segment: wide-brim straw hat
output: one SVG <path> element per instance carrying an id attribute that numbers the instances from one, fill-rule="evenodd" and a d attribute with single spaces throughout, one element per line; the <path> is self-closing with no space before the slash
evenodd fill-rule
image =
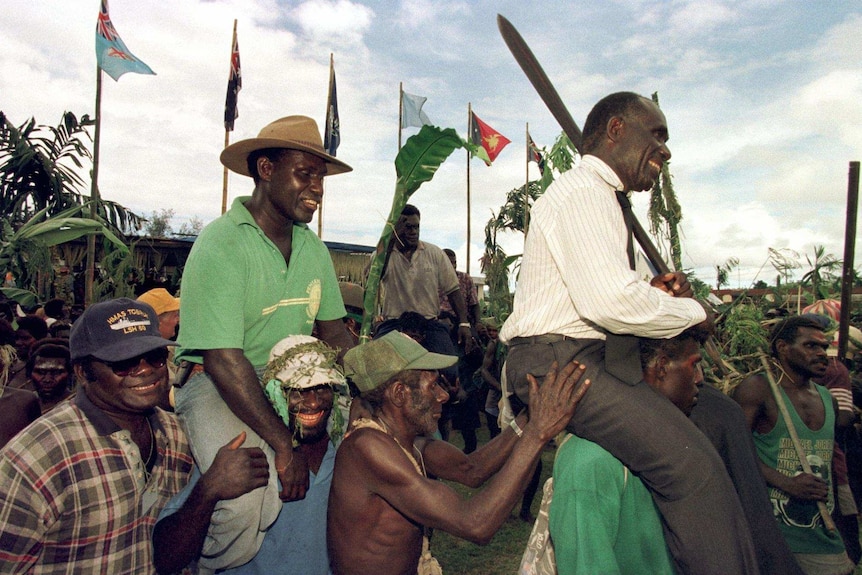
<path id="1" fill-rule="evenodd" d="M 257 150 L 272 148 L 292 149 L 310 153 L 323 159 L 327 165 L 327 176 L 352 171 L 352 167 L 330 155 L 324 149 L 323 144 L 317 124 L 313 119 L 305 116 L 294 115 L 282 118 L 267 125 L 260 132 L 257 138 L 245 139 L 232 144 L 223 150 L 220 156 L 221 163 L 234 172 L 251 177 L 247 164 L 247 159 L 250 153 Z"/>

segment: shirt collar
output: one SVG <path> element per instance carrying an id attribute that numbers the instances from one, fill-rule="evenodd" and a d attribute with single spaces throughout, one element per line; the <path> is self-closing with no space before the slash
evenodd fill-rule
<path id="1" fill-rule="evenodd" d="M 88 396 L 86 390 L 83 386 L 80 385 L 74 400 L 75 403 L 87 417 L 93 425 L 100 436 L 106 436 L 122 429 L 100 409 L 94 405 Z"/>
<path id="2" fill-rule="evenodd" d="M 620 179 L 610 166 L 598 157 L 588 154 L 582 157 L 581 161 L 582 165 L 585 165 L 593 171 L 612 188 L 616 191 L 625 191 L 623 184 Z"/>
<path id="3" fill-rule="evenodd" d="M 73 400 L 74 404 L 81 410 L 90 421 L 100 436 L 108 436 L 122 430 L 112 419 L 99 408 L 93 404 L 88 396 L 85 388 L 79 385 Z M 161 429 L 162 427 L 155 410 L 148 417 L 154 430 Z"/>
<path id="4" fill-rule="evenodd" d="M 416 250 L 414 250 L 414 253 L 420 251 L 424 251 L 426 248 L 424 242 L 420 241 L 419 239 Z M 404 257 L 406 257 L 397 247 L 393 248 L 400 254 Z M 398 241 L 393 238 L 392 241 Z"/>
<path id="5" fill-rule="evenodd" d="M 234 199 L 232 203 L 231 208 L 227 213 L 227 216 L 237 224 L 246 224 L 259 228 L 257 223 L 244 204 L 251 199 L 251 196 L 241 196 Z M 307 227 L 307 224 L 299 222 L 294 222 L 293 226 Z"/>

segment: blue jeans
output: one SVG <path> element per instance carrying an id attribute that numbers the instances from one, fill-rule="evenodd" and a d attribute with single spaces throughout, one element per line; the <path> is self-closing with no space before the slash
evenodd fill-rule
<path id="1" fill-rule="evenodd" d="M 226 569 L 243 565 L 256 555 L 262 543 L 266 530 L 275 522 L 282 507 L 279 495 L 278 480 L 274 462 L 274 452 L 265 441 L 235 415 L 223 400 L 213 382 L 206 373 L 197 373 L 191 376 L 187 383 L 175 391 L 176 412 L 184 424 L 191 444 L 193 455 L 202 472 L 208 470 L 219 449 L 244 430 L 248 435 L 242 447 L 259 447 L 266 453 L 270 469 L 269 484 L 265 487 L 256 489 L 238 498 L 217 503 L 198 564 L 208 570 Z"/>

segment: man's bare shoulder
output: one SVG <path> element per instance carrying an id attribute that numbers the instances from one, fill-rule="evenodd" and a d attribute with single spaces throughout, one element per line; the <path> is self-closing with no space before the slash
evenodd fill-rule
<path id="1" fill-rule="evenodd" d="M 762 373 L 758 373 L 746 377 L 733 391 L 730 395 L 740 406 L 744 412 L 763 414 L 766 410 L 771 412 L 775 401 L 772 397 L 772 391 L 769 387 L 769 380 Z"/>
<path id="2" fill-rule="evenodd" d="M 356 464 L 362 472 L 374 476 L 390 476 L 394 470 L 405 467 L 415 474 L 415 470 L 402 450 L 391 436 L 380 430 L 366 427 L 361 427 L 350 432 L 344 440 L 339 448 L 338 454 L 346 459 L 348 463 Z"/>
<path id="3" fill-rule="evenodd" d="M 762 374 L 753 374 L 744 379 L 733 391 L 731 395 L 738 403 L 762 403 L 768 399 L 771 395 L 768 379 Z"/>

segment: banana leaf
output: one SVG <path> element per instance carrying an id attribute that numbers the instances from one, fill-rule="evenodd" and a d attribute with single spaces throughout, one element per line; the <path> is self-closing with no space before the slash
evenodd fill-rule
<path id="1" fill-rule="evenodd" d="M 416 192 L 422 184 L 432 179 L 437 170 L 453 151 L 463 147 L 475 152 L 477 147 L 461 138 L 453 128 L 444 129 L 434 126 L 424 125 L 419 133 L 409 138 L 399 152 L 395 160 L 397 180 L 391 210 L 377 246 L 370 268 L 364 296 L 364 316 L 360 333 L 360 343 L 368 342 L 375 312 L 376 302 L 381 276 L 394 229 L 402 211 L 412 194 Z"/>
<path id="2" fill-rule="evenodd" d="M 17 288 L 0 288 L 0 292 L 6 297 L 25 307 L 30 308 L 38 304 L 38 300 L 37 295 L 28 290 Z"/>
<path id="3" fill-rule="evenodd" d="M 48 247 L 74 240 L 82 236 L 92 234 L 101 234 L 121 250 L 127 250 L 125 243 L 121 240 L 99 221 L 86 218 L 70 217 L 59 218 L 53 217 L 52 218 L 35 224 L 28 224 L 21 228 L 16 235 L 22 239 L 33 239 L 41 242 Z"/>

